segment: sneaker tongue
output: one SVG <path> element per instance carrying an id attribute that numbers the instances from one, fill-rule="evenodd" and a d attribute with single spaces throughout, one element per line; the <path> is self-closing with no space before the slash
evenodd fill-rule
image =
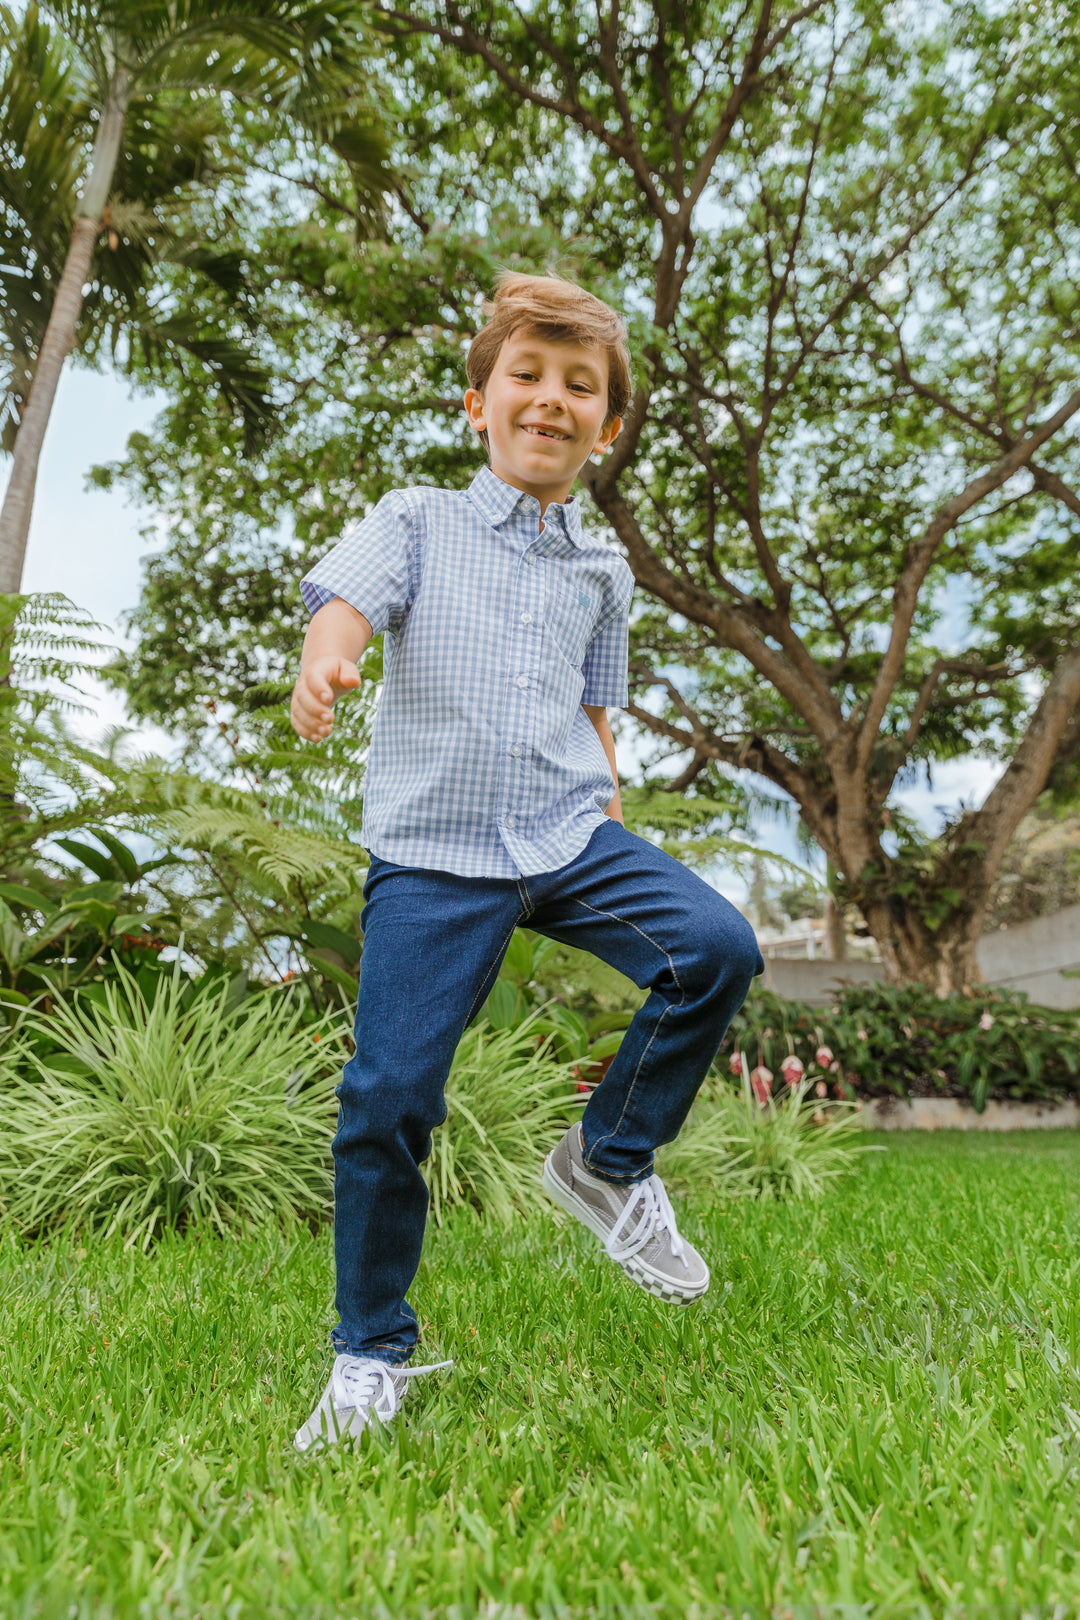
<path id="1" fill-rule="evenodd" d="M 370 1402 L 382 1380 L 382 1367 L 372 1362 L 367 1363 L 352 1361 L 343 1368 L 335 1367 L 335 1385 L 337 1393 L 342 1397 L 341 1404 L 356 1405 Z"/>

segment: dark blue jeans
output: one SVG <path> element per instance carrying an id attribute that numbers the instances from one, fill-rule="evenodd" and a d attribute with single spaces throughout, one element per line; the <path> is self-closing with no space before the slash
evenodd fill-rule
<path id="1" fill-rule="evenodd" d="M 419 1266 L 429 1198 L 419 1167 L 430 1151 L 431 1131 L 445 1118 L 444 1086 L 459 1039 L 488 996 L 514 929 L 519 925 L 591 952 L 649 991 L 606 1074 L 587 1102 L 582 1121 L 586 1163 L 594 1174 L 627 1185 L 651 1175 L 654 1149 L 676 1137 L 729 1025 L 762 962 L 752 929 L 734 907 L 682 864 L 610 819 L 596 829 L 583 853 L 560 870 L 514 879 L 472 878 L 372 859 L 364 890 L 364 943 L 355 1034 L 356 1052 L 344 1069 L 335 1155 L 335 1243 L 339 1324 L 332 1337 L 336 1351 L 404 1364 L 418 1337 L 417 1320 L 405 1297 Z"/>

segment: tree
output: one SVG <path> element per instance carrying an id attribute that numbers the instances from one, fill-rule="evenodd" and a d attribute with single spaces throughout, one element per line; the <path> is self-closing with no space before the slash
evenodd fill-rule
<path id="1" fill-rule="evenodd" d="M 218 254 L 195 234 L 181 241 L 159 209 L 205 168 L 209 142 L 223 132 L 215 103 L 225 100 L 254 106 L 268 130 L 275 121 L 335 143 L 350 160 L 359 189 L 370 200 L 384 184 L 381 135 L 359 93 L 368 57 L 362 5 L 298 0 L 184 0 L 181 5 L 129 0 L 90 5 L 86 0 L 57 0 L 51 28 L 33 4 L 21 18 L 6 7 L 0 13 L 0 37 L 4 50 L 0 135 L 7 159 L 0 209 L 17 284 L 5 284 L 10 397 L 15 406 L 12 471 L 0 514 L 0 593 L 19 589 L 41 447 L 63 363 L 77 340 L 88 284 L 114 351 L 125 325 L 135 328 L 143 355 L 152 363 L 181 348 L 196 355 L 241 410 L 250 447 L 252 425 L 266 418 L 265 377 L 233 333 L 186 328 L 168 309 L 148 307 L 145 294 L 154 267 L 168 261 L 199 272 L 236 305 L 244 274 L 238 259 Z M 62 269 L 56 250 L 65 236 Z"/>
<path id="2" fill-rule="evenodd" d="M 285 306 L 312 311 L 278 352 L 274 367 L 295 380 L 276 448 L 208 505 L 201 462 L 222 468 L 223 445 L 189 398 L 178 402 L 155 442 L 133 445 L 124 476 L 172 515 L 179 546 L 195 569 L 227 567 L 238 513 L 279 584 L 283 650 L 298 556 L 334 537 L 347 513 L 402 478 L 464 483 L 477 465 L 459 417 L 461 358 L 497 264 L 540 268 L 553 259 L 629 309 L 638 362 L 635 401 L 611 456 L 582 475 L 594 504 L 639 580 L 630 715 L 683 764 L 675 789 L 714 791 L 717 771 L 750 771 L 790 799 L 834 869 L 837 901 L 860 908 L 891 977 L 920 980 L 941 993 L 970 985 L 993 877 L 1015 827 L 1043 789 L 1073 772 L 1080 745 L 1080 645 L 1075 561 L 1080 467 L 1069 427 L 1080 405 L 1076 336 L 1080 199 L 1075 160 L 1080 123 L 1068 48 L 1077 9 L 958 7 L 932 22 L 889 7 L 655 2 L 624 13 L 579 5 L 429 4 L 380 8 L 411 185 L 393 216 L 390 240 L 344 258 L 328 206 L 297 236 L 271 227 L 261 238 Z M 933 841 L 917 836 L 890 801 L 897 784 L 938 761 L 976 752 L 1001 760 L 1001 776 L 981 807 L 965 807 Z M 160 558 L 139 621 L 146 638 L 131 675 L 136 694 L 175 632 L 178 602 L 197 615 L 200 595 Z"/>

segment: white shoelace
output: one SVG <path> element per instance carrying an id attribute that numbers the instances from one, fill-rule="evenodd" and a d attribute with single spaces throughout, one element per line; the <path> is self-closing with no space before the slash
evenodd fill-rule
<path id="1" fill-rule="evenodd" d="M 453 1367 L 453 1360 L 426 1366 L 392 1366 L 380 1362 L 348 1356 L 339 1356 L 335 1363 L 333 1375 L 334 1405 L 339 1408 L 358 1408 L 371 1410 L 383 1419 L 390 1420 L 400 1407 L 401 1396 L 394 1382 L 394 1378 L 408 1378 Z"/>
<path id="2" fill-rule="evenodd" d="M 655 1174 L 634 1188 L 622 1212 L 605 1241 L 606 1252 L 613 1261 L 621 1261 L 637 1253 L 662 1232 L 667 1232 L 673 1257 L 682 1261 L 684 1268 L 688 1268 L 683 1241 L 678 1233 L 674 1213 L 660 1176 Z"/>

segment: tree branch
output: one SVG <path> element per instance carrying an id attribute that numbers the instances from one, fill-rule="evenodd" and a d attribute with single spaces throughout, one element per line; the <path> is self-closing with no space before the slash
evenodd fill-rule
<path id="1" fill-rule="evenodd" d="M 1007 845 L 1022 818 L 1045 787 L 1067 732 L 1075 728 L 1080 707 L 1080 647 L 1074 647 L 1062 658 L 1049 681 L 1020 744 L 995 787 L 990 792 L 979 811 L 964 823 L 965 840 L 983 845 L 980 861 L 987 871 L 994 873 Z"/>
<path id="2" fill-rule="evenodd" d="M 459 7 L 451 1 L 444 6 L 446 14 L 459 30 L 383 5 L 375 5 L 374 15 L 391 33 L 423 35 L 436 38 L 482 60 L 503 84 L 523 101 L 566 118 L 597 139 L 625 163 L 637 180 L 651 212 L 662 221 L 671 219 L 636 142 L 630 148 L 623 137 L 617 136 L 573 94 L 561 98 L 545 94 L 531 86 L 515 72 L 485 37 L 475 31 L 462 16 Z M 551 60 L 557 61 L 558 53 Z"/>
<path id="3" fill-rule="evenodd" d="M 588 463 L 580 475 L 625 548 L 638 583 L 687 618 L 714 631 L 722 643 L 743 654 L 804 721 L 823 745 L 833 740 L 841 730 L 844 714 L 830 691 L 825 699 L 781 653 L 768 646 L 763 636 L 738 609 L 719 601 L 694 583 L 680 578 L 656 556 L 641 531 L 634 515 L 619 491 L 603 488 L 596 494 L 595 469 Z"/>
<path id="4" fill-rule="evenodd" d="M 766 778 L 796 801 L 807 826 L 836 865 L 836 847 L 831 828 L 824 814 L 826 796 L 813 776 L 770 745 L 767 740 L 757 735 L 735 742 L 722 738 L 712 731 L 695 715 L 690 730 L 686 730 L 631 702 L 625 711 L 655 735 L 667 738 L 682 748 L 693 749 L 695 758 L 713 759 L 738 769 L 747 769 Z M 653 676 L 647 671 L 641 671 L 642 679 L 671 688 L 666 678 Z"/>
<path id="5" fill-rule="evenodd" d="M 947 673 L 968 674 L 977 680 L 994 681 L 1006 678 L 1014 672 L 1009 664 L 986 665 L 970 660 L 943 657 L 936 660 L 922 683 L 902 743 L 903 756 L 907 757 L 917 740 L 921 726 L 942 676 Z"/>
<path id="6" fill-rule="evenodd" d="M 908 560 L 894 590 L 894 615 L 891 635 L 864 716 L 857 733 L 856 760 L 863 767 L 869 759 L 884 714 L 903 667 L 919 595 L 941 541 L 968 509 L 1009 479 L 1028 462 L 1042 444 L 1052 437 L 1080 408 L 1080 390 L 1076 390 L 1060 408 L 1027 437 L 1016 444 L 990 468 L 976 478 L 933 516 L 920 541 L 909 549 Z"/>

